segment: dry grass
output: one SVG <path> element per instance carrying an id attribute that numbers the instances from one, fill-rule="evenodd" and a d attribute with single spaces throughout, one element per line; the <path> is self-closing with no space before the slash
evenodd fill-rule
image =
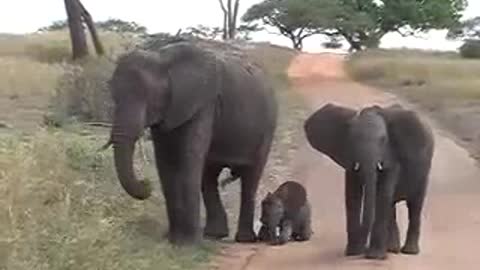
<path id="1" fill-rule="evenodd" d="M 193 269 L 205 262 L 212 247 L 207 246 L 193 250 L 172 248 L 162 237 L 166 229 L 166 216 L 160 207 L 164 201 L 157 192 L 153 198 L 145 202 L 137 202 L 125 195 L 114 176 L 111 152 L 96 153 L 100 144 L 98 136 L 82 136 L 71 133 L 40 131 L 30 137 L 22 139 L 15 135 L 3 137 L 0 141 L 0 240 L 0 269 L 135 269 L 150 269 L 154 267 L 162 267 L 156 269 Z M 136 167 L 143 170 L 147 177 L 154 174 L 153 166 L 149 163 L 138 163 Z"/>
<path id="2" fill-rule="evenodd" d="M 50 95 L 54 93 L 55 86 L 59 77 L 62 73 L 63 69 L 60 65 L 56 65 L 40 63 L 26 58 L 5 57 L 0 59 L 0 96 L 5 97 L 17 98 L 19 97 L 37 95 Z"/>
<path id="3" fill-rule="evenodd" d="M 475 99 L 480 98 L 480 60 L 466 60 L 453 53 L 424 52 L 411 50 L 398 50 L 386 51 L 381 50 L 377 51 L 369 51 L 360 53 L 351 57 L 347 66 L 350 74 L 354 79 L 364 82 L 389 88 L 393 88 L 396 93 L 405 93 L 420 98 L 443 98 L 466 99 Z"/>
<path id="4" fill-rule="evenodd" d="M 394 50 L 390 51 L 380 50 L 378 51 L 369 51 L 353 55 L 347 65 L 350 75 L 356 80 L 376 86 L 415 103 L 420 109 L 434 119 L 438 125 L 452 133 L 457 139 L 475 158 L 480 159 L 480 135 L 477 124 L 480 119 L 480 60 L 470 60 L 461 58 L 458 54 L 450 53 L 438 53 L 407 50 Z"/>
<path id="5" fill-rule="evenodd" d="M 71 48 L 68 31 L 52 31 L 54 32 L 38 33 L 27 35 L 0 35 L 0 57 L 10 56 L 19 57 L 28 57 L 38 61 L 51 63 L 54 62 L 69 61 Z M 110 32 L 101 32 L 100 37 L 108 55 L 115 55 L 123 51 L 124 47 L 130 46 L 136 41 L 122 36 L 118 34 Z M 95 53 L 90 38 L 87 39 L 90 53 Z"/>

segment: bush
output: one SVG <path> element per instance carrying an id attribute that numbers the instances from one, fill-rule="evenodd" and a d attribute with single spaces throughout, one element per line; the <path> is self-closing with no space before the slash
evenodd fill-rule
<path id="1" fill-rule="evenodd" d="M 113 105 L 108 85 L 108 80 L 110 79 L 114 69 L 114 63 L 105 58 L 90 58 L 81 64 L 70 65 L 66 66 L 64 75 L 60 79 L 56 88 L 56 92 L 52 101 L 52 109 L 46 119 L 49 122 L 57 126 L 61 126 L 65 121 L 74 119 L 82 121 L 88 121 L 111 122 Z"/>
<path id="2" fill-rule="evenodd" d="M 480 59 L 480 39 L 469 39 L 471 40 L 466 40 L 464 44 L 460 47 L 460 55 L 464 58 Z"/>

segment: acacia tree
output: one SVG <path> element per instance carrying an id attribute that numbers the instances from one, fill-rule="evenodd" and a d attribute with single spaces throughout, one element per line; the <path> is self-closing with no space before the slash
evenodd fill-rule
<path id="1" fill-rule="evenodd" d="M 69 27 L 72 46 L 72 51 L 73 59 L 79 59 L 84 57 L 88 55 L 88 48 L 86 36 L 84 29 L 84 23 L 85 23 L 91 35 L 92 39 L 97 55 L 103 55 L 105 51 L 97 33 L 96 28 L 91 15 L 79 0 L 64 0 L 66 9 L 68 26 Z"/>
<path id="2" fill-rule="evenodd" d="M 280 34 L 290 39 L 293 47 L 297 50 L 302 50 L 304 39 L 321 32 L 314 24 L 317 13 L 320 9 L 313 10 L 313 8 L 319 5 L 317 2 L 321 2 L 323 1 L 307 0 L 266 0 L 249 8 L 246 13 L 242 16 L 242 21 L 249 22 L 259 21 L 265 25 L 276 28 Z"/>
<path id="3" fill-rule="evenodd" d="M 381 39 L 384 35 L 395 31 L 403 36 L 408 36 L 434 29 L 441 29 L 448 28 L 452 25 L 456 24 L 461 17 L 461 13 L 465 8 L 467 4 L 466 0 L 425 0 L 421 1 L 413 0 L 384 0 L 380 1 L 368 0 L 359 1 L 345 0 L 336 0 L 339 7 L 343 7 L 337 15 L 335 19 L 324 25 L 320 24 L 319 26 L 329 29 L 323 33 L 332 36 L 341 36 L 347 40 L 350 44 L 352 49 L 359 50 L 366 48 L 378 47 Z"/>
<path id="4" fill-rule="evenodd" d="M 290 38 L 296 47 L 305 38 L 314 34 L 322 34 L 334 38 L 343 37 L 350 45 L 352 50 L 361 50 L 367 47 L 377 47 L 382 37 L 391 32 L 397 32 L 404 36 L 413 35 L 427 30 L 448 28 L 457 23 L 467 4 L 466 0 L 404 0 L 400 1 L 396 0 L 265 0 L 249 9 L 243 19 L 247 21 L 261 20 L 265 24 L 273 26 L 280 30 L 281 34 Z"/>
<path id="5" fill-rule="evenodd" d="M 480 39 L 480 16 L 468 19 L 451 27 L 447 35 L 447 38 L 452 39 Z"/>
<path id="6" fill-rule="evenodd" d="M 222 38 L 226 40 L 227 39 L 235 39 L 237 30 L 237 24 L 238 12 L 240 4 L 240 0 L 226 0 L 226 4 L 224 0 L 218 0 L 222 11 L 224 16 L 223 21 L 223 34 Z"/>

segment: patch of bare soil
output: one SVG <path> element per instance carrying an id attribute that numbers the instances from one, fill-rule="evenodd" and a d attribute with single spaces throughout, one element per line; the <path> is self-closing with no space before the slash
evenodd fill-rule
<path id="1" fill-rule="evenodd" d="M 480 259 L 476 251 L 476 243 L 480 242 L 480 236 L 477 232 L 480 225 L 480 184 L 477 179 L 480 175 L 480 171 L 467 151 L 452 140 L 448 132 L 444 131 L 426 115 L 422 116 L 434 129 L 436 145 L 426 204 L 423 213 L 421 240 L 421 252 L 418 256 L 390 255 L 386 261 L 376 261 L 366 260 L 361 257 L 348 258 L 342 255 L 346 244 L 343 170 L 328 158 L 312 149 L 303 138 L 299 138 L 300 148 L 296 151 L 294 160 L 290 163 L 293 179 L 301 182 L 306 186 L 312 207 L 314 236 L 310 241 L 302 243 L 289 243 L 284 246 L 268 246 L 264 244 L 236 244 L 228 245 L 216 261 L 215 269 L 250 269 L 254 270 L 271 269 L 279 270 L 288 269 L 394 269 L 436 270 L 465 269 L 478 269 Z M 414 109 L 415 107 L 388 93 L 356 83 L 348 79 L 343 71 L 342 57 L 328 54 L 301 54 L 294 60 L 289 70 L 289 74 L 295 90 L 303 97 L 312 112 L 329 102 L 357 108 L 376 104 L 385 105 L 397 102 Z M 397 209 L 402 240 L 405 234 L 408 218 L 404 204 L 399 204 Z M 463 115 L 464 111 L 457 111 L 458 115 Z"/>

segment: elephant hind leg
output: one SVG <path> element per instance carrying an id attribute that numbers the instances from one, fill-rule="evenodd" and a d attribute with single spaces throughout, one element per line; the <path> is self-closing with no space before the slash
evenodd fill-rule
<path id="1" fill-rule="evenodd" d="M 227 219 L 227 215 L 221 200 L 218 188 L 218 178 L 223 166 L 207 164 L 204 169 L 202 180 L 202 188 L 203 200 L 205 205 L 207 218 L 206 225 L 204 229 L 204 236 L 216 239 L 221 239 L 228 236 L 229 234 Z"/>
<path id="2" fill-rule="evenodd" d="M 253 226 L 255 206 L 255 202 L 258 185 L 262 175 L 267 160 L 271 145 L 271 139 L 268 139 L 258 150 L 256 159 L 253 161 L 251 166 L 246 166 L 239 170 L 239 174 L 241 178 L 241 200 L 240 213 L 238 225 L 238 230 L 235 239 L 238 242 L 257 242 L 257 237 L 254 231 Z"/>
<path id="3" fill-rule="evenodd" d="M 388 244 L 387 248 L 388 252 L 396 254 L 400 252 L 400 247 L 399 230 L 396 217 L 396 209 L 395 204 L 392 208 L 392 214 L 390 223 L 389 228 L 389 233 Z"/>

